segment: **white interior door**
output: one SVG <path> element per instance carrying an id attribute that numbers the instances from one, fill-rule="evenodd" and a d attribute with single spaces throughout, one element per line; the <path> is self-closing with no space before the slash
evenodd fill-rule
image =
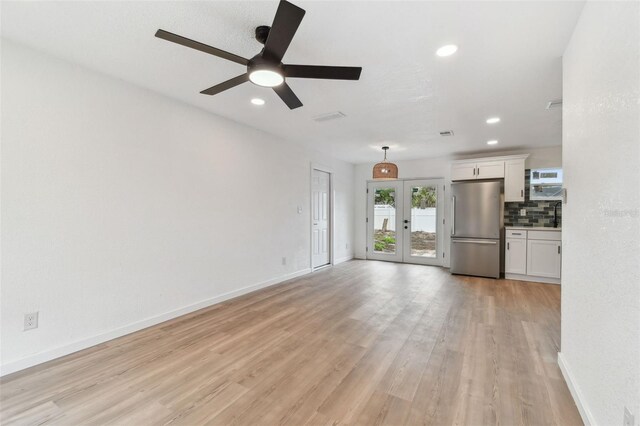
<path id="1" fill-rule="evenodd" d="M 331 263 L 330 220 L 330 174 L 323 171 L 314 169 L 312 172 L 312 267 L 315 268 L 327 265 Z"/>
<path id="2" fill-rule="evenodd" d="M 403 237 L 402 226 L 402 201 L 403 181 L 380 181 L 368 183 L 367 248 L 367 259 L 402 262 L 402 241 Z"/>
<path id="3" fill-rule="evenodd" d="M 429 180 L 410 180 L 404 181 L 403 195 L 404 215 L 402 227 L 404 233 L 403 258 L 404 263 L 413 263 L 435 265 L 441 265 L 443 254 L 442 212 L 443 203 L 442 198 L 443 179 L 431 179 Z"/>

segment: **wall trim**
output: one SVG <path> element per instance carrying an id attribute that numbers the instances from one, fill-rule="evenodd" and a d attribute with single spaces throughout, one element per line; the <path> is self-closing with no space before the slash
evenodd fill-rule
<path id="1" fill-rule="evenodd" d="M 354 255 L 352 254 L 350 255 L 336 259 L 335 259 L 333 264 L 335 265 L 349 261 L 353 259 L 354 259 Z"/>
<path id="2" fill-rule="evenodd" d="M 567 385 L 577 407 L 582 419 L 586 426 L 591 426 L 597 424 L 591 412 L 586 404 L 586 400 L 577 384 L 564 356 L 561 352 L 558 352 L 557 362 Z"/>
<path id="3" fill-rule="evenodd" d="M 88 348 L 161 323 L 228 300 L 311 273 L 310 267 L 232 291 L 173 310 L 120 327 L 113 330 L 86 338 L 10 362 L 0 365 L 0 377 L 80 351 Z"/>
<path id="4" fill-rule="evenodd" d="M 539 283 L 552 284 L 561 285 L 561 279 L 555 278 L 543 277 L 528 275 L 521 274 L 505 273 L 505 279 Z"/>

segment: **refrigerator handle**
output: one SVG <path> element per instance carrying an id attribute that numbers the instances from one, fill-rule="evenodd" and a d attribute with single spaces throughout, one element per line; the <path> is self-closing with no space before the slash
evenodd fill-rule
<path id="1" fill-rule="evenodd" d="M 456 201 L 456 197 L 454 196 L 452 196 L 452 216 L 451 221 L 452 225 L 451 231 L 451 235 L 455 235 L 455 219 Z"/>
<path id="2" fill-rule="evenodd" d="M 495 240 L 483 240 L 463 239 L 455 239 L 450 242 L 455 243 L 466 243 L 471 244 L 490 245 L 495 245 L 499 243 Z"/>

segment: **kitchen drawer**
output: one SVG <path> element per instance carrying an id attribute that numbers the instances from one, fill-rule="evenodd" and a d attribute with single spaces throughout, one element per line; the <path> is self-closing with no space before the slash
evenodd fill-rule
<path id="1" fill-rule="evenodd" d="M 527 231 L 525 230 L 513 230 L 507 229 L 506 232 L 506 238 L 526 239 L 527 237 Z"/>
<path id="2" fill-rule="evenodd" d="M 561 241 L 561 231 L 539 231 L 528 231 L 528 240 L 542 240 L 557 241 Z"/>

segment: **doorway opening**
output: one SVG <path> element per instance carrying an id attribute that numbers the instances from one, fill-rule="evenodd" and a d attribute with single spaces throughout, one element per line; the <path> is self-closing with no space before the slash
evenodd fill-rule
<path id="1" fill-rule="evenodd" d="M 443 256 L 443 236 L 442 227 L 443 207 L 442 194 L 444 181 L 440 179 L 410 179 L 412 180 L 374 181 L 368 183 L 367 193 L 368 197 L 367 232 L 367 259 L 434 265 L 441 265 Z"/>

